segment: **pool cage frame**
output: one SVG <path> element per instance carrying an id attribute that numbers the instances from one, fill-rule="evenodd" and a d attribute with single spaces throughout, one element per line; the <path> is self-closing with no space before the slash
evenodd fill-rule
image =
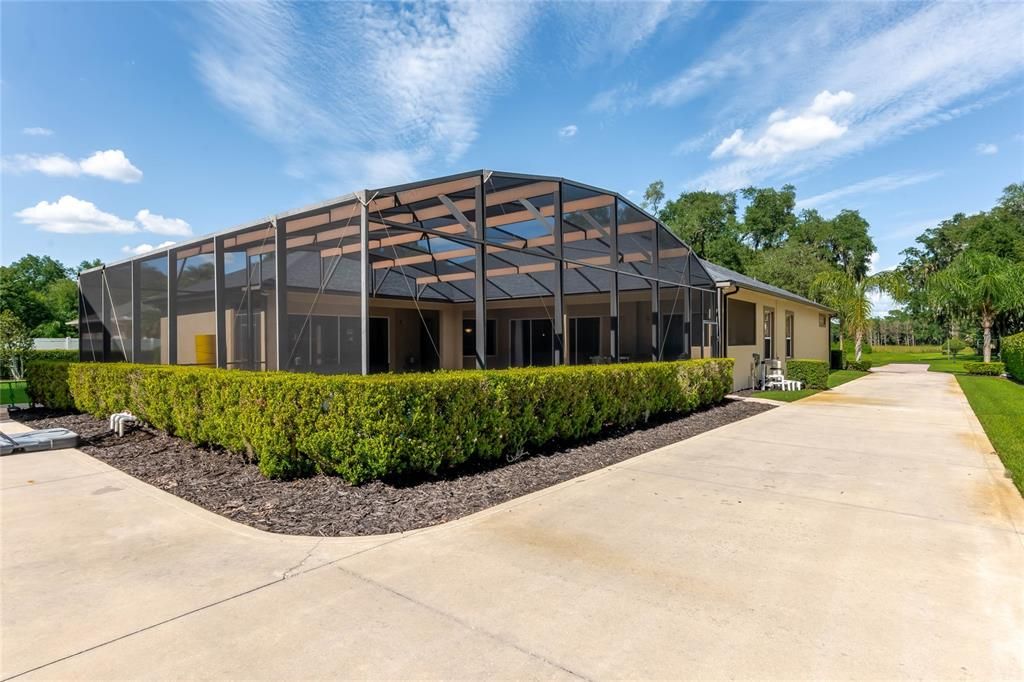
<path id="1" fill-rule="evenodd" d="M 374 328 L 374 306 L 400 305 L 415 311 L 438 358 L 436 364 L 410 362 L 404 370 L 518 365 L 511 350 L 497 363 L 488 309 L 540 301 L 549 321 L 551 353 L 541 364 L 563 365 L 581 361 L 567 344 L 567 301 L 590 296 L 606 307 L 594 347 L 602 350 L 584 359 L 593 363 L 719 356 L 721 293 L 693 251 L 656 218 L 617 193 L 559 177 L 478 170 L 470 172 L 354 193 L 79 273 L 80 360 L 119 361 L 370 374 L 379 371 L 402 371 L 390 357 L 384 364 L 372 360 L 383 338 Z M 337 361 L 320 365 L 296 363 L 296 349 L 308 341 L 311 324 L 334 325 L 337 316 Z M 473 355 L 450 350 L 442 363 L 436 319 L 424 314 L 453 304 L 470 317 L 458 320 Z M 630 353 L 620 352 L 620 303 L 627 292 L 639 301 L 635 307 L 643 313 L 650 299 L 650 333 L 642 330 Z M 179 322 L 202 325 L 195 349 L 183 343 Z M 332 300 L 348 314 L 316 314 Z M 387 323 L 387 344 L 393 347 L 391 322 Z M 475 328 L 467 320 L 487 322 Z"/>

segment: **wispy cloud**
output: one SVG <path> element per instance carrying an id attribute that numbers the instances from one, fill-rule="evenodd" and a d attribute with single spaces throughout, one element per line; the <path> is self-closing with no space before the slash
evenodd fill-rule
<path id="1" fill-rule="evenodd" d="M 829 205 L 839 200 L 850 196 L 883 193 L 930 181 L 941 176 L 942 172 L 921 172 L 923 173 L 900 174 L 889 174 L 864 180 L 797 201 L 797 208 L 805 208 Z"/>
<path id="2" fill-rule="evenodd" d="M 975 146 L 975 152 L 979 155 L 994 155 L 998 153 L 999 149 L 997 145 L 992 143 L 980 143 Z"/>
<path id="3" fill-rule="evenodd" d="M 142 180 L 143 172 L 133 165 L 122 150 L 114 149 L 95 152 L 90 156 L 77 161 L 71 159 L 63 154 L 37 155 L 18 154 L 3 158 L 3 171 L 15 173 L 36 172 L 55 177 L 76 177 L 84 174 L 124 183 L 136 183 Z"/>
<path id="4" fill-rule="evenodd" d="M 695 16 L 704 4 L 700 2 L 674 2 L 670 0 L 649 0 L 642 2 L 630 0 L 600 2 L 569 2 L 552 4 L 548 8 L 554 15 L 544 19 L 557 26 L 560 40 L 569 50 L 571 59 L 582 64 L 587 64 L 620 59 L 638 47 L 652 36 L 662 27 L 674 23 L 681 23 Z"/>
<path id="5" fill-rule="evenodd" d="M 941 222 L 942 218 L 932 218 L 919 220 L 896 228 L 887 229 L 883 228 L 872 228 L 872 238 L 877 243 L 881 243 L 899 240 L 905 241 L 908 237 L 916 237 L 922 234 L 927 230 L 937 225 Z"/>
<path id="6" fill-rule="evenodd" d="M 535 8 L 529 3 L 416 4 L 407 6 L 343 3 L 306 5 L 302 12 L 283 4 L 231 3 L 197 7 L 202 24 L 195 60 L 202 79 L 218 102 L 243 117 L 257 132 L 288 150 L 290 173 L 307 176 L 329 175 L 352 186 L 370 186 L 408 179 L 420 163 L 457 161 L 477 137 L 479 121 L 493 95 L 504 86 Z"/>
<path id="7" fill-rule="evenodd" d="M 43 127 L 27 127 L 22 129 L 22 134 L 30 136 L 51 136 L 55 133 L 53 130 Z"/>
<path id="8" fill-rule="evenodd" d="M 574 124 L 570 124 L 559 129 L 558 132 L 559 137 L 565 138 L 574 137 L 578 131 L 578 127 Z"/>
<path id="9" fill-rule="evenodd" d="M 1024 22 L 1024 6 L 1019 3 L 834 3 L 809 6 L 797 3 L 769 3 L 751 8 L 746 17 L 721 36 L 699 59 L 682 67 L 674 76 L 655 83 L 632 82 L 606 88 L 590 102 L 591 109 L 626 111 L 642 107 L 675 107 L 698 98 L 714 99 L 716 121 L 734 121 L 730 129 L 744 131 L 722 149 L 712 169 L 687 181 L 687 186 L 726 189 L 763 181 L 785 179 L 904 135 L 957 118 L 1000 99 L 999 87 L 1011 87 L 1011 79 L 1024 71 L 1024 43 L 1019 39 Z M 761 140 L 775 122 L 768 117 L 778 108 L 801 115 L 811 98 L 824 91 L 853 93 L 855 97 L 831 127 L 824 119 L 817 120 L 817 144 L 799 145 L 786 154 L 760 153 L 780 146 L 770 138 Z M 803 120 L 789 124 L 796 138 L 803 140 L 813 121 Z"/>

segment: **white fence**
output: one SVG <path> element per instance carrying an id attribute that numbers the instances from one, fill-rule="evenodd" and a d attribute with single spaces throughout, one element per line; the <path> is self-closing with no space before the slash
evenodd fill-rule
<path id="1" fill-rule="evenodd" d="M 36 350 L 78 350 L 79 346 L 79 339 L 67 337 L 65 338 L 37 338 L 33 339 L 33 348 Z"/>

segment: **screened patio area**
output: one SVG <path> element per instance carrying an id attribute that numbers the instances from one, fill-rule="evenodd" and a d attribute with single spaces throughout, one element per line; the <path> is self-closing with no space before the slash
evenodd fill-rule
<path id="1" fill-rule="evenodd" d="M 661 223 L 618 194 L 560 178 L 485 171 L 476 172 L 357 193 L 80 273 L 80 353 L 82 361 L 113 361 L 331 373 L 370 373 L 667 360 L 718 355 L 719 292 L 695 255 Z"/>

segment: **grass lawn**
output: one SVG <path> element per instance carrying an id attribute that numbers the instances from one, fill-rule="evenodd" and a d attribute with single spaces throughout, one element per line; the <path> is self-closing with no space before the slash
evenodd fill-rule
<path id="1" fill-rule="evenodd" d="M 0 380 L 0 404 L 5 405 L 25 403 L 28 403 L 29 399 L 25 387 L 25 381 L 12 381 Z"/>
<path id="2" fill-rule="evenodd" d="M 871 354 L 863 354 L 862 359 L 871 361 L 873 368 L 893 363 L 929 364 L 929 371 L 946 372 L 958 374 L 965 374 L 964 362 L 981 361 L 983 357 L 963 352 L 954 358 L 948 358 L 945 353 L 932 347 L 923 347 L 921 351 L 907 348 L 891 349 L 883 347 L 876 347 Z M 854 357 L 852 350 L 847 349 L 847 359 L 851 361 Z"/>
<path id="3" fill-rule="evenodd" d="M 804 389 L 797 391 L 780 391 L 776 390 L 755 392 L 753 396 L 787 402 L 792 402 L 820 392 L 820 389 Z M 830 389 L 867 374 L 867 372 L 852 370 L 839 370 L 830 373 L 827 382 Z"/>
<path id="4" fill-rule="evenodd" d="M 1010 471 L 1016 486 L 1024 495 L 1024 386 L 1004 378 L 996 377 L 963 375 L 956 377 L 969 402 L 1006 468 Z"/>

